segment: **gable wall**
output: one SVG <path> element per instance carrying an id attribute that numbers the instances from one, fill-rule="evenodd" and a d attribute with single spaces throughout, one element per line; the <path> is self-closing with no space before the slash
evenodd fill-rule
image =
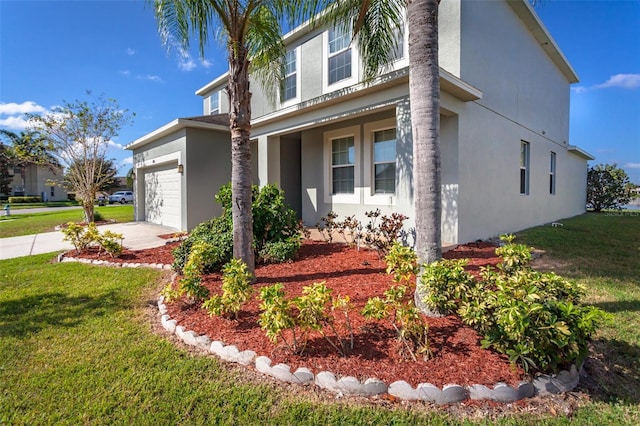
<path id="1" fill-rule="evenodd" d="M 459 144 L 459 241 L 463 242 L 511 232 L 584 212 L 584 173 L 587 161 L 567 152 L 569 113 L 569 83 L 506 2 L 481 2 L 465 1 L 462 5 L 462 35 L 461 78 L 483 91 L 482 99 L 466 104 L 460 115 Z M 520 144 L 522 140 L 530 143 L 529 195 L 520 195 Z M 557 170 L 556 195 L 549 194 L 549 159 L 551 151 L 556 152 Z"/>

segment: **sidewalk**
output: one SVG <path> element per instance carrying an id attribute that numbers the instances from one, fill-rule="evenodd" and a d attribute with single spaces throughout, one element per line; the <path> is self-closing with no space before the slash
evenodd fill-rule
<path id="1" fill-rule="evenodd" d="M 45 233 L 0 239 L 0 260 L 45 253 L 70 250 L 74 247 L 70 243 L 63 241 L 64 236 L 61 231 Z M 108 229 L 124 236 L 123 244 L 125 248 L 136 250 L 161 246 L 166 243 L 166 239 L 160 238 L 159 235 L 170 234 L 177 232 L 175 229 L 146 222 L 126 222 L 99 226 L 98 229 L 102 232 Z"/>

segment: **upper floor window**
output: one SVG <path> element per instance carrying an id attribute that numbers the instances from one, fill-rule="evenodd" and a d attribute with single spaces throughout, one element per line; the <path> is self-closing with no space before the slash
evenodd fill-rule
<path id="1" fill-rule="evenodd" d="M 332 139 L 331 144 L 332 190 L 332 194 L 354 194 L 355 160 L 355 145 L 353 136 Z"/>
<path id="2" fill-rule="evenodd" d="M 394 44 L 395 42 L 394 48 L 392 52 L 392 60 L 397 61 L 404 58 L 404 27 L 398 27 L 393 31 L 394 39 Z"/>
<path id="3" fill-rule="evenodd" d="M 220 112 L 219 92 L 214 92 L 210 97 L 209 113 L 212 114 L 219 114 Z"/>
<path id="4" fill-rule="evenodd" d="M 285 59 L 284 80 L 282 81 L 281 94 L 281 101 L 284 102 L 288 100 L 296 98 L 297 94 L 297 60 L 296 49 L 287 51 Z"/>
<path id="5" fill-rule="evenodd" d="M 556 153 L 551 151 L 550 156 L 550 165 L 549 188 L 549 193 L 553 195 L 556 193 Z"/>
<path id="6" fill-rule="evenodd" d="M 351 38 L 351 33 L 350 29 L 336 27 L 328 30 L 328 84 L 332 84 L 351 77 L 352 73 L 352 50 L 350 46 Z"/>
<path id="7" fill-rule="evenodd" d="M 529 142 L 521 141 L 520 154 L 520 194 L 527 195 L 529 194 L 529 171 L 530 151 L 530 147 Z"/>
<path id="8" fill-rule="evenodd" d="M 374 132 L 373 139 L 374 186 L 374 192 L 377 194 L 395 194 L 396 158 L 396 128 Z"/>

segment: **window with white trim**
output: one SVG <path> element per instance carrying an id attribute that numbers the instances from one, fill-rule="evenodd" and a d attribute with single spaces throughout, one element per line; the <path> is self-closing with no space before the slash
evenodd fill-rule
<path id="1" fill-rule="evenodd" d="M 351 31 L 347 28 L 336 27 L 328 30 L 328 83 L 329 85 L 348 78 L 352 77 L 352 50 L 350 46 L 351 40 Z"/>
<path id="2" fill-rule="evenodd" d="M 220 113 L 220 109 L 219 92 L 215 92 L 210 96 L 209 101 L 209 113 L 212 114 L 218 114 Z"/>
<path id="3" fill-rule="evenodd" d="M 332 194 L 354 194 L 355 164 L 355 145 L 353 136 L 331 139 L 332 174 L 331 189 Z"/>
<path id="4" fill-rule="evenodd" d="M 297 97 L 297 57 L 296 50 L 294 49 L 286 52 L 284 68 L 284 78 L 282 82 L 281 93 L 281 103 Z"/>
<path id="5" fill-rule="evenodd" d="M 550 164 L 549 187 L 549 192 L 552 196 L 556 194 L 556 153 L 551 151 L 550 156 Z"/>
<path id="6" fill-rule="evenodd" d="M 361 126 L 357 125 L 323 132 L 323 195 L 325 203 L 340 204 L 358 204 L 362 202 L 362 157 Z"/>
<path id="7" fill-rule="evenodd" d="M 520 194 L 525 195 L 529 195 L 529 172 L 530 150 L 530 143 L 521 140 L 520 153 Z"/>
<path id="8" fill-rule="evenodd" d="M 374 132 L 373 139 L 373 162 L 374 184 L 374 194 L 395 194 L 396 160 L 396 128 L 383 130 Z"/>

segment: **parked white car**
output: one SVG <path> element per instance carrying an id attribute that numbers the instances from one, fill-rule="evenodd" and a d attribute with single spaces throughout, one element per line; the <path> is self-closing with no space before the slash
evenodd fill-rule
<path id="1" fill-rule="evenodd" d="M 109 196 L 109 204 L 117 203 L 118 202 L 122 204 L 128 203 L 129 202 L 133 202 L 134 200 L 133 192 L 131 191 L 118 191 L 113 194 Z"/>

